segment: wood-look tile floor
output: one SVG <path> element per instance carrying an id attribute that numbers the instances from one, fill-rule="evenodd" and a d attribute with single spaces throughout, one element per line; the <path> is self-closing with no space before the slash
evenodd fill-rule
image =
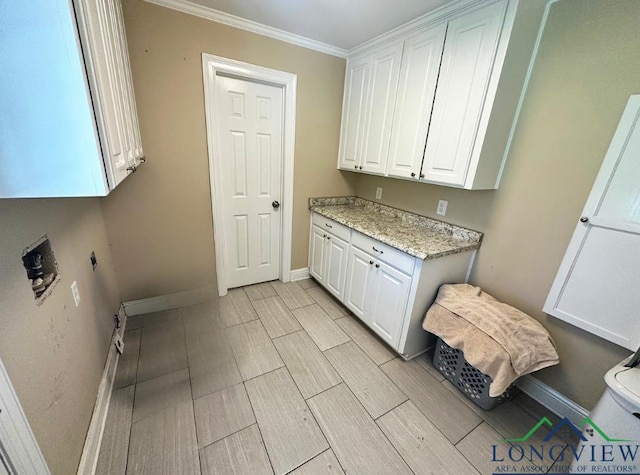
<path id="1" fill-rule="evenodd" d="M 128 318 L 124 355 L 120 359 L 96 473 L 100 474 L 301 474 L 492 474 L 496 467 L 491 461 L 491 446 L 503 438 L 519 437 L 542 416 L 552 414 L 522 393 L 490 413 L 481 410 L 463 396 L 435 370 L 427 354 L 406 363 L 311 279 L 295 283 L 265 283 L 232 290 L 229 295 L 205 304 Z"/>

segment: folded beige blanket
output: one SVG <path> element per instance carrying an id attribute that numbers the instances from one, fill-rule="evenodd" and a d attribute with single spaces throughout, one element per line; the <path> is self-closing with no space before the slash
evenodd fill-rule
<path id="1" fill-rule="evenodd" d="M 465 359 L 473 366 L 492 378 L 489 394 L 492 398 L 501 395 L 518 377 L 559 363 L 559 358 L 553 341 L 546 329 L 533 318 L 518 310 L 497 300 L 477 287 L 467 284 L 446 284 L 441 287 L 434 303 L 428 311 L 423 324 L 424 329 L 438 336 L 450 346 L 463 351 Z"/>

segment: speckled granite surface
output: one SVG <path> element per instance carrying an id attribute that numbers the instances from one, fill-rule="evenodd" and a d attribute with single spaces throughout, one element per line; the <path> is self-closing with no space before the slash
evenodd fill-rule
<path id="1" fill-rule="evenodd" d="M 420 259 L 432 259 L 479 248 L 482 238 L 482 233 L 373 202 L 356 197 L 340 197 L 336 198 L 310 198 L 308 207 L 313 211 Z"/>

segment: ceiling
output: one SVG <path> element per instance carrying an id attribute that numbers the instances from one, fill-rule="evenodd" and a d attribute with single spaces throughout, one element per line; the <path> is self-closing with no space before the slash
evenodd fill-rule
<path id="1" fill-rule="evenodd" d="M 452 1 L 453 0 L 191 0 L 192 3 L 211 8 L 281 30 L 308 38 L 342 49 L 348 50 L 389 30 Z"/>

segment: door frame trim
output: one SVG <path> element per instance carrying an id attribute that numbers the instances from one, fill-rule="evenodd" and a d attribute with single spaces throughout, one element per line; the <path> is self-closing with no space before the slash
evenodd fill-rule
<path id="1" fill-rule="evenodd" d="M 8 374 L 0 359 L 0 407 L 2 407 L 2 421 L 0 425 L 0 459 L 7 459 L 5 463 L 9 464 L 9 472 L 22 473 L 29 473 L 50 474 L 49 469 L 15 391 L 13 387 Z M 0 468 L 4 463 L 0 460 Z"/>
<path id="2" fill-rule="evenodd" d="M 216 78 L 218 74 L 275 85 L 283 87 L 284 102 L 283 139 L 282 211 L 281 234 L 281 257 L 279 278 L 284 282 L 289 282 L 291 278 L 291 258 L 292 236 L 294 163 L 296 110 L 297 75 L 244 62 L 203 53 L 202 58 L 205 104 L 206 125 L 212 209 L 218 291 L 220 296 L 226 295 L 228 290 L 227 267 L 225 252 L 225 228 L 223 219 L 216 219 L 216 216 L 222 216 L 224 211 L 222 192 L 222 167 L 219 159 L 221 152 L 218 131 L 218 120 L 215 109 L 216 99 Z"/>

